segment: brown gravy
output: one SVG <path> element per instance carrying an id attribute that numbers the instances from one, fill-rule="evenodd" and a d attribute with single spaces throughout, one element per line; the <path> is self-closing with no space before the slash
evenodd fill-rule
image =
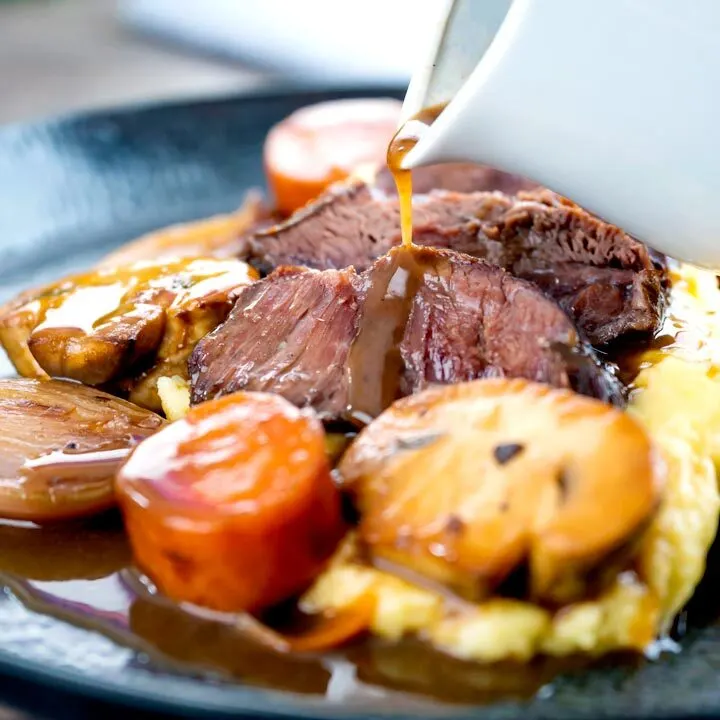
<path id="1" fill-rule="evenodd" d="M 358 334 L 351 349 L 349 358 L 350 390 L 348 405 L 348 418 L 355 424 L 364 425 L 378 415 L 398 397 L 403 364 L 400 346 L 415 295 L 424 275 L 436 271 L 415 248 L 412 241 L 412 171 L 403 169 L 402 164 L 405 157 L 444 109 L 445 103 L 425 109 L 405 122 L 390 142 L 387 153 L 387 164 L 392 174 L 398 191 L 401 227 L 402 245 L 391 250 L 386 265 L 377 268 L 366 291 L 366 303 Z"/>
<path id="2" fill-rule="evenodd" d="M 402 164 L 403 160 L 446 107 L 446 104 L 439 104 L 422 110 L 403 124 L 389 144 L 387 156 L 387 164 L 393 176 L 398 191 L 401 223 L 402 244 L 406 247 L 412 244 L 412 171 L 403 169 Z"/>
<path id="3" fill-rule="evenodd" d="M 416 246 L 412 244 L 393 247 L 383 260 L 378 262 L 365 290 L 366 297 L 358 333 L 351 348 L 348 362 L 350 381 L 348 417 L 355 424 L 367 424 L 401 396 L 403 365 L 401 345 L 417 292 L 422 287 L 424 278 L 450 274 L 449 260 L 430 249 Z"/>
<path id="4" fill-rule="evenodd" d="M 502 700 L 531 698 L 560 673 L 585 669 L 591 664 L 587 659 L 543 660 L 520 666 L 512 663 L 489 666 L 452 659 L 413 639 L 390 643 L 367 638 L 331 654 L 283 655 L 261 645 L 231 625 L 186 610 L 147 591 L 141 591 L 133 571 L 129 569 L 130 553 L 118 514 L 111 513 L 92 522 L 40 528 L 25 524 L 0 524 L 0 606 L 15 599 L 21 610 L 14 610 L 14 634 L 25 631 L 30 641 L 42 630 L 49 646 L 67 639 L 66 623 L 76 627 L 89 667 L 100 655 L 119 664 L 126 655 L 130 664 L 173 675 L 243 683 L 276 690 L 323 696 L 330 701 L 370 707 L 397 708 L 427 707 L 428 700 L 458 703 L 486 704 Z"/>
<path id="5" fill-rule="evenodd" d="M 425 273 L 432 269 L 422 262 L 419 250 L 410 244 L 396 247 L 389 252 L 383 265 L 378 264 L 366 291 L 366 300 L 358 334 L 351 348 L 349 359 L 350 384 L 349 411 L 352 420 L 365 425 L 391 404 L 398 396 L 403 364 L 400 347 L 415 295 Z"/>
<path id="6" fill-rule="evenodd" d="M 385 264 L 377 264 L 366 291 L 366 299 L 358 333 L 351 349 L 349 358 L 350 392 L 348 403 L 348 416 L 352 423 L 365 425 L 398 398 L 403 364 L 400 347 L 415 296 L 425 274 L 439 272 L 438 263 L 412 244 L 412 172 L 401 168 L 404 158 L 444 109 L 444 104 L 425 109 L 404 123 L 389 144 L 387 155 L 387 164 L 393 175 L 398 190 L 402 238 L 402 245 L 393 249 L 388 253 Z"/>
<path id="7" fill-rule="evenodd" d="M 41 335 L 49 330 L 65 329 L 80 335 L 90 334 L 113 317 L 123 314 L 148 312 L 147 305 L 152 304 L 163 307 L 187 305 L 207 295 L 224 290 L 233 285 L 255 277 L 244 266 L 216 261 L 210 263 L 191 257 L 135 266 L 96 270 L 66 279 L 47 288 L 32 300 L 38 323 L 33 331 L 33 335 Z"/>

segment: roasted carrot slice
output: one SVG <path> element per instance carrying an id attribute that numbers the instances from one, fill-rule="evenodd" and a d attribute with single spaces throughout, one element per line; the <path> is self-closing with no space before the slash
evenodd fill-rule
<path id="1" fill-rule="evenodd" d="M 318 195 L 331 183 L 345 179 L 357 169 L 366 164 L 378 165 L 384 162 L 388 146 L 399 121 L 400 103 L 391 99 L 348 99 L 321 103 L 300 109 L 273 128 L 267 136 L 264 149 L 264 161 L 269 186 L 274 195 L 277 209 L 281 213 L 290 214 Z"/>
<path id="2" fill-rule="evenodd" d="M 187 415 L 139 446 L 118 476 L 118 492 L 136 562 L 168 597 L 223 611 L 256 611 L 282 601 L 301 591 L 321 570 L 343 533 L 339 496 L 331 480 L 321 423 L 309 412 L 299 410 L 279 396 L 256 393 L 237 393 L 192 408 Z"/>
<path id="3" fill-rule="evenodd" d="M 362 595 L 348 607 L 333 613 L 327 612 L 314 616 L 308 616 L 313 626 L 300 633 L 294 634 L 282 633 L 275 630 L 248 614 L 241 616 L 239 626 L 248 636 L 279 653 L 303 653 L 328 651 L 346 644 L 368 630 L 371 624 L 375 608 L 375 601 L 369 592 Z"/>

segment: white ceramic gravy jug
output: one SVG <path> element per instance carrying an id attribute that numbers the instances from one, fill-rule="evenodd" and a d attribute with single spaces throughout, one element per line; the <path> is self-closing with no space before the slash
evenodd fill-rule
<path id="1" fill-rule="evenodd" d="M 564 195 L 672 257 L 720 269 L 720 0 L 448 0 L 447 9 L 437 24 L 429 53 L 414 75 L 403 106 L 403 120 L 424 108 L 442 102 L 450 103 L 403 161 L 406 168 L 448 161 L 469 160 L 527 176 Z"/>

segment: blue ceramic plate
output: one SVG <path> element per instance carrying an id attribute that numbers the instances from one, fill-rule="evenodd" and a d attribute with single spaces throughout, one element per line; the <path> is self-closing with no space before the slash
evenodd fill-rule
<path id="1" fill-rule="evenodd" d="M 61 688 L 64 694 L 178 714 L 314 718 L 480 716 L 490 719 L 710 717 L 720 713 L 720 634 L 698 607 L 676 653 L 668 652 L 653 662 L 617 657 L 599 665 L 534 663 L 527 667 L 482 668 L 443 658 L 416 642 L 392 646 L 367 642 L 333 657 L 290 658 L 271 654 L 213 621 L 190 618 L 176 609 L 135 596 L 122 571 L 129 558 L 116 517 L 90 526 L 41 531 L 0 525 L 0 666 L 6 687 L 11 676 L 46 688 L 29 694 L 50 699 Z M 348 92 L 283 92 L 200 103 L 139 107 L 0 129 L 0 291 L 3 300 L 20 289 L 86 267 L 109 249 L 153 228 L 235 208 L 247 188 L 263 184 L 261 150 L 267 129 L 298 107 L 332 97 L 399 94 L 396 90 L 377 88 Z"/>

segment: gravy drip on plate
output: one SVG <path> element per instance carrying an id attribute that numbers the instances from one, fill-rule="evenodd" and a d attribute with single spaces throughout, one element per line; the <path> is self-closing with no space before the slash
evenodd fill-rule
<path id="1" fill-rule="evenodd" d="M 412 171 L 401 168 L 403 160 L 446 107 L 446 104 L 439 104 L 424 109 L 404 123 L 393 138 L 388 148 L 387 159 L 387 164 L 393 176 L 398 191 L 401 223 L 402 242 L 405 247 L 412 245 Z"/>
<path id="2" fill-rule="evenodd" d="M 394 707 L 407 713 L 437 709 L 434 700 L 455 703 L 486 704 L 509 699 L 528 699 L 562 672 L 592 664 L 589 659 L 545 660 L 524 667 L 508 662 L 493 666 L 461 661 L 438 653 L 426 644 L 410 638 L 393 644 L 369 638 L 328 655 L 279 653 L 259 643 L 242 629 L 241 616 L 234 622 L 168 602 L 130 570 L 131 554 L 118 514 L 111 513 L 82 523 L 37 527 L 27 523 L 0 523 L 0 629 L 13 628 L 5 642 L 23 642 L 35 646 L 41 635 L 47 649 L 72 644 L 69 654 L 78 668 L 97 672 L 98 657 L 119 673 L 127 664 L 178 677 L 208 678 L 211 682 L 234 682 L 281 691 L 325 697 L 332 703 L 340 701 L 368 708 Z M 294 630 L 295 617 L 280 608 L 274 612 L 273 624 L 282 632 Z"/>

